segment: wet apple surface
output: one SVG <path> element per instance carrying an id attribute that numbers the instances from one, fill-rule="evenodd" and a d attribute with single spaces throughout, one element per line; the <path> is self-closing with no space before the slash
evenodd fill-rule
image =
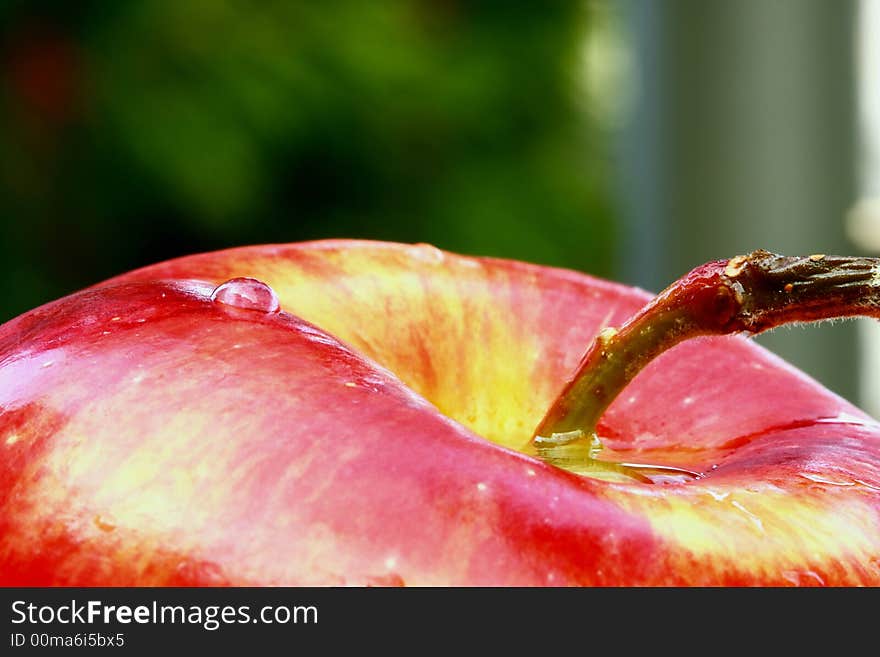
<path id="1" fill-rule="evenodd" d="M 879 584 L 880 573 L 880 428 L 873 419 L 743 337 L 706 337 L 682 343 L 653 360 L 610 405 L 598 423 L 602 460 L 673 466 L 700 474 L 695 478 L 652 473 L 652 482 L 602 479 L 570 473 L 528 453 L 533 432 L 600 330 L 622 326 L 652 295 L 574 272 L 496 259 L 456 256 L 430 247 L 348 241 L 241 248 L 185 258 L 139 270 L 30 312 L 0 327 L 0 570 L 4 583 L 77 584 L 740 585 Z"/>

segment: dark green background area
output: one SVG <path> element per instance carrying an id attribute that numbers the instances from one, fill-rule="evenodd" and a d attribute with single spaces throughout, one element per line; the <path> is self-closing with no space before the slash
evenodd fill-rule
<path id="1" fill-rule="evenodd" d="M 609 191 L 609 146 L 584 105 L 578 85 L 584 42 L 593 18 L 589 5 L 572 2 L 515 3 L 414 0 L 395 2 L 170 2 L 151 0 L 140 2 L 0 2 L 2 85 L 0 89 L 0 269 L 7 284 L 0 296 L 0 321 L 104 278 L 169 257 L 239 245 L 337 237 L 355 237 L 431 243 L 453 251 L 512 257 L 611 275 L 615 219 Z"/>

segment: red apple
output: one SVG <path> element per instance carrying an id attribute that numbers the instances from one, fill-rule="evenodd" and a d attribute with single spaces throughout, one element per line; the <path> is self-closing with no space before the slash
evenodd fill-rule
<path id="1" fill-rule="evenodd" d="M 880 424 L 745 337 L 704 337 L 681 344 L 650 363 L 605 412 L 599 423 L 604 459 L 674 466 L 701 473 L 699 478 L 652 477 L 653 482 L 601 479 L 568 472 L 527 453 L 533 433 L 600 329 L 619 325 L 643 306 L 651 295 L 578 273 L 517 262 L 449 254 L 430 247 L 346 240 L 237 249 L 165 262 L 43 306 L 0 326 L 0 582 L 4 585 L 837 585 L 880 584 Z"/>

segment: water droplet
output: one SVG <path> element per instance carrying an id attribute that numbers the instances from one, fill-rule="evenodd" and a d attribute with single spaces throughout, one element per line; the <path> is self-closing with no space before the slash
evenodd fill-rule
<path id="1" fill-rule="evenodd" d="M 415 257 L 422 261 L 434 264 L 442 263 L 445 259 L 445 253 L 438 248 L 430 244 L 424 243 L 418 243 L 413 245 L 413 249 L 412 252 Z"/>
<path id="2" fill-rule="evenodd" d="M 211 295 L 211 301 L 240 309 L 259 311 L 265 313 L 273 313 L 279 310 L 280 304 L 277 296 L 271 287 L 259 280 L 244 277 L 231 279 L 217 287 Z"/>

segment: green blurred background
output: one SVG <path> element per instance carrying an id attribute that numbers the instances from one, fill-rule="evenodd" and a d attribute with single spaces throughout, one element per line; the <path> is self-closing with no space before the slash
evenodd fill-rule
<path id="1" fill-rule="evenodd" d="M 858 0 L 634 0 L 518 2 L 431 0 L 305 2 L 183 1 L 52 2 L 0 0 L 0 281 L 0 321 L 104 278 L 166 258 L 232 246 L 344 236 L 430 243 L 452 251 L 502 256 L 569 267 L 656 290 L 698 263 L 761 247 L 791 253 L 858 251 L 845 235 L 845 212 L 859 197 L 856 63 Z M 843 395 L 858 401 L 859 343 L 851 326 L 778 332 L 763 341 Z"/>
<path id="2" fill-rule="evenodd" d="M 611 272 L 614 213 L 608 191 L 608 145 L 584 108 L 578 81 L 583 37 L 593 22 L 590 10 L 581 3 L 549 2 L 531 8 L 508 2 L 463 3 L 428 0 L 389 2 L 248 2 L 241 0 L 190 2 L 5 3 L 2 17 L 6 81 L 2 116 L 3 170 L 3 267 L 17 283 L 0 301 L 4 319 L 41 302 L 134 267 L 177 255 L 236 245 L 344 236 L 429 242 L 452 250 L 508 256 Z"/>

